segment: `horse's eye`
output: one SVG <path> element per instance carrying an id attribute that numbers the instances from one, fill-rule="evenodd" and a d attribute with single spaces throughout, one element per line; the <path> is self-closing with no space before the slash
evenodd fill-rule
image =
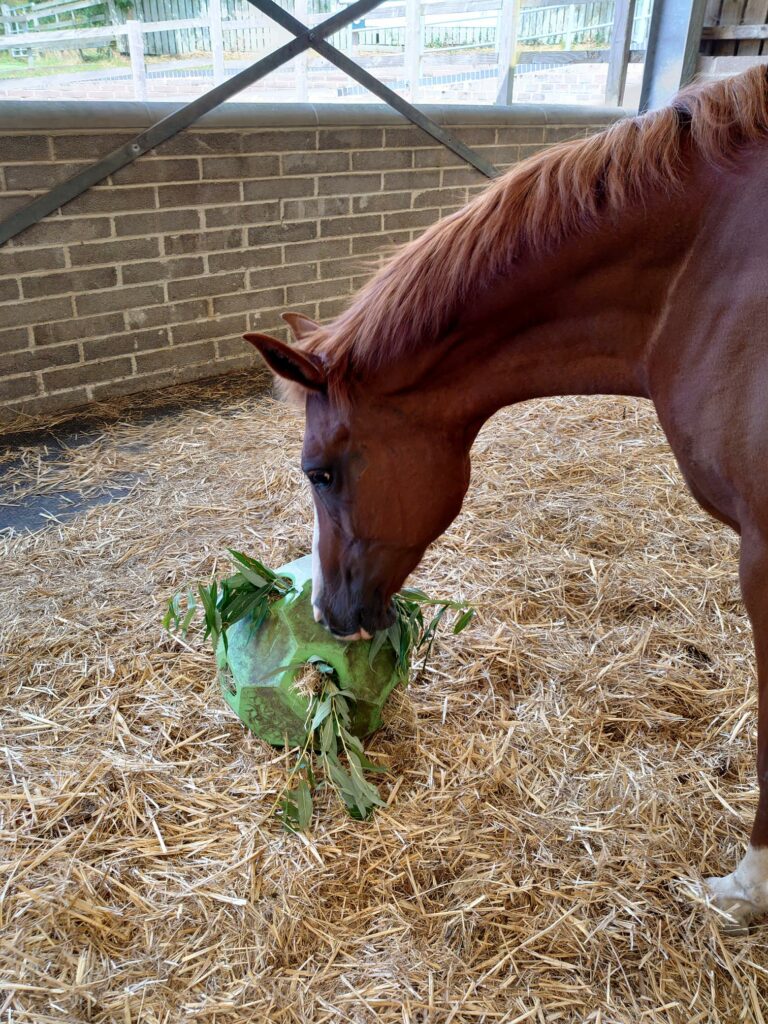
<path id="1" fill-rule="evenodd" d="M 307 472 L 307 476 L 312 486 L 320 490 L 328 488 L 332 482 L 332 475 L 330 471 L 326 470 L 311 470 Z"/>

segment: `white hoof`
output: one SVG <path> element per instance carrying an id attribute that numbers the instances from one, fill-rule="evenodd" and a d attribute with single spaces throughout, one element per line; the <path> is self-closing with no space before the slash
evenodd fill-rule
<path id="1" fill-rule="evenodd" d="M 750 845 L 744 857 L 734 872 L 724 877 L 711 877 L 705 880 L 712 903 L 738 926 L 746 926 L 754 919 L 768 913 L 768 848 L 755 848 Z"/>

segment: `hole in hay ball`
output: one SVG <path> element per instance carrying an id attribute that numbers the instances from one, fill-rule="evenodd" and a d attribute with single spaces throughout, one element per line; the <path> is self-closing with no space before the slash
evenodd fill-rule
<path id="1" fill-rule="evenodd" d="M 312 663 L 306 663 L 299 670 L 293 681 L 293 688 L 303 697 L 308 700 L 319 695 L 324 683 L 328 679 L 328 674 L 322 672 Z"/>

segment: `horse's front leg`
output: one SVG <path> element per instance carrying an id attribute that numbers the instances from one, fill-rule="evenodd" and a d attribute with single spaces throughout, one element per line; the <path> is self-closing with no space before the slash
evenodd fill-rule
<path id="1" fill-rule="evenodd" d="M 752 624 L 757 658 L 758 680 L 758 745 L 757 766 L 759 790 L 759 802 L 748 848 L 737 868 L 727 876 L 707 879 L 714 903 L 741 924 L 747 924 L 750 919 L 768 912 L 768 540 L 765 536 L 745 533 L 742 542 L 740 573 L 742 595 Z"/>

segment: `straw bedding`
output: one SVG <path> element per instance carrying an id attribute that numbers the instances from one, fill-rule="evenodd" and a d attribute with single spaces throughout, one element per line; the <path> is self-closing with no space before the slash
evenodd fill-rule
<path id="1" fill-rule="evenodd" d="M 433 1024 L 505 1021 L 675 1024 L 765 1022 L 768 991 L 766 927 L 729 935 L 696 893 L 701 874 L 731 871 L 742 849 L 756 801 L 754 768 L 755 684 L 750 635 L 736 585 L 737 540 L 703 514 L 687 495 L 648 404 L 616 399 L 562 399 L 507 409 L 489 423 L 475 446 L 473 486 L 462 516 L 431 551 L 413 581 L 431 592 L 474 602 L 479 617 L 461 637 L 443 636 L 430 669 L 390 704 L 387 724 L 368 746 L 392 771 L 383 788 L 389 805 L 364 824 L 350 820 L 333 798 L 321 798 L 311 837 L 290 836 L 267 813 L 285 776 L 285 757 L 248 735 L 219 698 L 211 654 L 197 632 L 183 644 L 162 635 L 162 605 L 176 588 L 222 569 L 227 545 L 248 550 L 275 566 L 309 550 L 311 527 L 308 494 L 298 472 L 301 420 L 294 411 L 242 388 L 212 407 L 180 409 L 152 422 L 125 417 L 106 424 L 97 440 L 42 466 L 30 454 L 6 474 L 18 493 L 66 487 L 93 493 L 137 473 L 131 496 L 2 544 L 0 630 L 4 648 L 0 1014 L 7 1021 L 238 1024 L 242 1022 Z"/>

